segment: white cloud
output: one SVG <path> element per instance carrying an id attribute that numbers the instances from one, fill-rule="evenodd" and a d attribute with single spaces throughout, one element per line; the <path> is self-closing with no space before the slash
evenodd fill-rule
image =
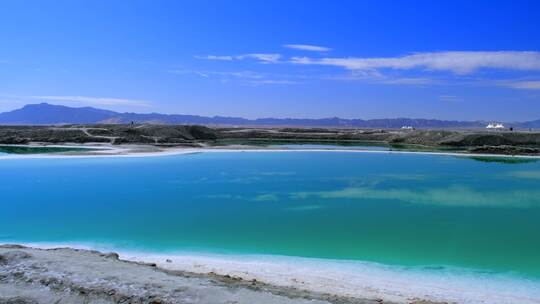
<path id="1" fill-rule="evenodd" d="M 0 112 L 9 111 L 24 105 L 26 103 L 22 100 L 18 99 L 15 97 L 6 96 L 0 95 Z"/>
<path id="2" fill-rule="evenodd" d="M 425 78 L 413 77 L 409 77 L 411 78 L 388 78 L 384 80 L 381 80 L 382 83 L 387 84 L 409 85 L 425 85 L 439 83 L 441 82 L 433 79 Z"/>
<path id="3" fill-rule="evenodd" d="M 172 70 L 168 73 L 177 74 L 194 74 L 202 77 L 209 78 L 213 76 L 220 77 L 234 78 L 243 79 L 261 79 L 265 77 L 265 74 L 255 72 L 251 71 L 240 71 L 224 72 L 216 71 L 194 70 Z"/>
<path id="4" fill-rule="evenodd" d="M 212 60 L 229 61 L 237 60 L 252 59 L 258 60 L 262 63 L 277 63 L 281 58 L 281 54 L 273 53 L 251 53 L 249 54 L 245 54 L 234 56 L 224 55 L 226 56 L 216 55 L 195 56 L 195 58 L 200 59 Z"/>
<path id="5" fill-rule="evenodd" d="M 463 51 L 454 51 L 452 52 L 439 52 L 419 53 L 398 57 L 376 57 L 372 58 L 364 57 L 334 58 L 321 58 L 295 57 L 291 58 L 291 62 L 296 64 L 336 66 L 351 70 L 368 70 L 388 68 L 402 70 L 422 68 L 430 70 L 449 71 L 459 74 L 467 74 L 483 68 L 518 70 L 540 70 L 540 52 L 526 51 L 503 51 L 485 52 Z"/>
<path id="6" fill-rule="evenodd" d="M 213 78 L 218 79 L 223 82 L 233 82 L 245 85 L 251 85 L 255 86 L 260 85 L 281 85 L 300 84 L 301 82 L 289 79 L 293 76 L 284 74 L 279 74 L 261 73 L 247 70 L 241 71 L 231 71 L 229 72 L 213 71 L 185 70 L 171 70 L 169 73 L 185 75 L 185 74 L 190 75 L 188 74 L 197 75 L 206 78 Z"/>
<path id="7" fill-rule="evenodd" d="M 214 60 L 229 61 L 235 60 L 233 56 L 218 56 L 214 55 L 198 56 L 198 55 L 194 57 L 198 59 Z"/>
<path id="8" fill-rule="evenodd" d="M 284 44 L 283 47 L 292 49 L 308 51 L 321 52 L 327 52 L 333 50 L 330 48 L 321 46 L 302 44 Z"/>
<path id="9" fill-rule="evenodd" d="M 449 95 L 441 95 L 437 97 L 440 101 L 447 102 L 457 102 L 462 101 L 462 98 L 458 97 L 459 96 Z"/>
<path id="10" fill-rule="evenodd" d="M 150 105 L 147 101 L 139 100 L 128 99 L 110 98 L 99 97 L 77 96 L 30 96 L 27 98 L 34 99 L 44 100 L 51 101 L 56 101 L 71 102 L 82 103 L 91 105 L 104 106 L 141 106 L 146 107 Z"/>
<path id="11" fill-rule="evenodd" d="M 535 90 L 540 90 L 540 81 L 516 81 L 512 82 L 507 82 L 503 85 L 505 86 L 516 89 Z"/>
<path id="12" fill-rule="evenodd" d="M 274 63 L 278 62 L 281 57 L 281 55 L 280 54 L 270 53 L 254 53 L 252 54 L 248 54 L 237 56 L 235 57 L 238 59 L 243 59 L 250 58 L 258 60 L 264 63 Z"/>
<path id="13" fill-rule="evenodd" d="M 268 84 L 285 84 L 283 85 L 292 84 L 299 84 L 301 83 L 297 81 L 287 80 L 280 80 L 268 79 L 264 79 L 262 80 L 254 80 L 250 81 L 250 84 L 258 85 L 261 84 L 261 85 Z"/>
<path id="14" fill-rule="evenodd" d="M 193 72 L 202 77 L 208 78 L 211 77 L 207 74 L 203 72 L 197 71 Z"/>
<path id="15" fill-rule="evenodd" d="M 322 77 L 321 79 L 333 80 L 352 81 L 359 81 L 367 83 L 372 83 L 394 85 L 414 85 L 419 86 L 442 83 L 438 80 L 420 77 L 397 77 L 384 75 L 374 70 L 372 71 L 352 71 L 351 75 L 347 75 L 331 76 Z"/>
<path id="16" fill-rule="evenodd" d="M 461 76 L 461 84 L 482 85 L 482 79 L 465 78 L 462 76 L 483 69 L 494 69 L 536 72 L 540 71 L 540 52 L 534 51 L 445 51 L 443 52 L 425 52 L 393 57 L 309 57 L 292 57 L 285 60 L 282 55 L 277 53 L 253 53 L 231 56 L 220 56 L 210 55 L 196 57 L 201 59 L 234 61 L 252 59 L 259 63 L 267 64 L 274 63 L 290 63 L 300 65 L 311 65 L 339 67 L 351 72 L 347 75 L 332 75 L 328 76 L 311 74 L 310 78 L 317 79 L 362 81 L 366 82 L 393 85 L 412 85 L 421 86 L 433 84 L 448 84 L 453 83 Z M 490 80 L 484 79 L 484 84 L 509 88 L 527 90 L 540 90 L 540 80 L 526 80 L 522 79 L 508 80 Z M 299 44 L 287 44 L 283 47 L 301 50 L 312 51 L 326 51 L 331 49 L 320 46 Z M 259 83 L 297 83 L 297 82 L 264 75 L 260 80 L 270 78 Z M 455 75 L 426 74 L 425 71 L 439 71 L 455 73 Z M 223 74 L 222 77 L 237 78 L 256 78 L 249 75 L 243 75 L 236 76 L 232 74 L 227 75 Z M 442 96 L 438 100 L 453 101 L 459 99 Z M 212 73 L 200 72 L 199 75 L 203 77 L 211 76 Z M 427 76 L 419 75 L 422 72 Z M 216 72 L 213 76 L 219 76 Z"/>
<path id="17" fill-rule="evenodd" d="M 212 72 L 212 74 L 220 76 L 228 76 L 243 79 L 261 79 L 265 77 L 263 74 L 251 71 L 239 71 L 235 72 Z"/>

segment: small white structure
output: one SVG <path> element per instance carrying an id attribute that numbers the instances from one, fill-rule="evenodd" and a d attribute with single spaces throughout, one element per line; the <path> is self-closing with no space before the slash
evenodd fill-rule
<path id="1" fill-rule="evenodd" d="M 411 126 L 402 126 L 401 129 L 408 130 L 412 130 L 415 129 Z"/>
<path id="2" fill-rule="evenodd" d="M 501 130 L 499 129 L 503 129 L 506 127 L 503 124 L 499 123 L 490 123 L 485 127 L 488 129 L 496 129 Z"/>

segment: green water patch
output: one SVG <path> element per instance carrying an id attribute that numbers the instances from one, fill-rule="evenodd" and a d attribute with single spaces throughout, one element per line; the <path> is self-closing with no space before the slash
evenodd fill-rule
<path id="1" fill-rule="evenodd" d="M 500 157 L 494 156 L 496 157 L 488 156 L 476 156 L 472 157 L 466 157 L 469 159 L 476 161 L 488 163 L 510 164 L 521 164 L 534 163 L 538 161 L 539 160 L 534 158 L 512 157 Z"/>
<path id="2" fill-rule="evenodd" d="M 84 148 L 68 147 L 46 147 L 24 146 L 14 146 L 0 145 L 0 153 L 11 154 L 42 154 L 55 153 L 72 152 L 93 151 L 97 149 Z"/>

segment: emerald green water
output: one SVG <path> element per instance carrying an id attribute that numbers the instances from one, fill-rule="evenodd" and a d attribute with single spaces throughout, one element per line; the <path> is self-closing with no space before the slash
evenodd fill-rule
<path id="1" fill-rule="evenodd" d="M 54 153 L 67 152 L 88 151 L 92 151 L 96 149 L 85 148 L 67 147 L 50 147 L 46 146 L 42 147 L 36 146 L 29 146 L 7 145 L 0 145 L 0 155 L 13 154 L 33 154 Z"/>
<path id="2" fill-rule="evenodd" d="M 436 269 L 447 267 L 462 267 L 490 273 L 512 273 L 540 281 L 540 161 L 521 162 L 434 155 L 338 152 L 223 152 L 142 158 L 4 159 L 0 161 L 0 242 L 32 242 L 106 244 L 119 248 L 165 252 L 192 250 L 215 252 L 264 254 L 369 261 L 386 264 Z"/>

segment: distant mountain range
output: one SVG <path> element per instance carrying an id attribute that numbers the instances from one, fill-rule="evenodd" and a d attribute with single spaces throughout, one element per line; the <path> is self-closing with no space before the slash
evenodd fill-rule
<path id="1" fill-rule="evenodd" d="M 317 119 L 275 118 L 248 119 L 237 117 L 227 117 L 217 116 L 209 117 L 193 115 L 169 114 L 149 113 L 151 114 L 123 113 L 89 107 L 82 107 L 78 108 L 41 103 L 27 105 L 19 109 L 8 112 L 0 113 L 0 124 L 5 125 L 56 125 L 63 124 L 130 123 L 183 124 L 217 125 L 228 126 L 289 126 L 298 127 L 302 126 L 317 127 L 347 127 L 370 128 L 400 128 L 404 126 L 410 126 L 416 128 L 469 128 L 486 127 L 487 121 L 456 121 L 429 119 L 411 119 L 407 118 L 377 119 L 364 120 L 360 119 L 325 118 Z M 540 128 L 540 119 L 536 121 L 505 123 L 505 125 L 517 128 Z"/>

